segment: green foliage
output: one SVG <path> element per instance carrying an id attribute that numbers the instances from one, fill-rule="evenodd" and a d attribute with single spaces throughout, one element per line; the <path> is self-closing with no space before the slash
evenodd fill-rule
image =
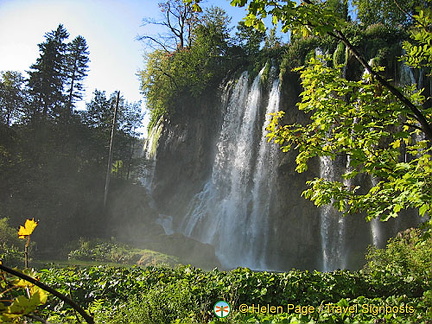
<path id="1" fill-rule="evenodd" d="M 177 319 L 181 319 L 181 323 L 185 323 L 188 318 L 191 324 L 198 309 L 193 302 L 195 298 L 192 293 L 188 282 L 179 282 L 162 285 L 156 285 L 150 290 L 137 296 L 131 297 L 128 301 L 128 308 L 118 308 L 118 311 L 110 314 L 106 313 L 102 313 L 96 320 L 104 323 L 123 324 L 158 323 L 165 324 L 173 323 Z"/>
<path id="2" fill-rule="evenodd" d="M 95 261 L 105 263 L 128 264 L 137 264 L 146 266 L 159 264 L 174 265 L 179 262 L 173 257 L 156 252 L 148 250 L 133 248 L 125 244 L 113 240 L 109 241 L 98 239 L 100 240 L 86 240 L 81 238 L 78 243 L 78 248 L 71 250 L 68 254 L 68 259 L 72 260 L 91 261 Z"/>
<path id="3" fill-rule="evenodd" d="M 406 41 L 404 44 L 404 48 L 407 54 L 403 57 L 408 65 L 417 68 L 428 68 L 429 73 L 432 66 L 432 33 L 429 27 L 432 22 L 432 8 L 424 8 L 419 10 L 418 14 L 413 17 L 416 23 L 411 30 L 411 42 Z"/>
<path id="4" fill-rule="evenodd" d="M 9 226 L 8 218 L 0 218 L 0 258 L 5 264 L 16 265 L 22 264 L 24 259 L 23 249 L 25 244 L 18 239 L 17 230 Z"/>
<path id="5" fill-rule="evenodd" d="M 116 127 L 113 138 L 114 144 L 113 157 L 114 163 L 112 169 L 114 175 L 118 178 L 128 180 L 132 178 L 135 179 L 139 176 L 141 160 L 136 156 L 135 147 L 140 144 L 137 138 L 139 134 L 137 131 L 142 125 L 143 116 L 139 102 L 131 103 L 126 101 L 124 97 L 120 96 L 117 112 Z M 87 103 L 87 110 L 79 112 L 83 124 L 88 126 L 92 130 L 90 140 L 103 143 L 100 154 L 106 156 L 105 146 L 109 143 L 114 116 L 114 108 L 116 104 L 117 91 L 107 96 L 105 91 L 95 90 L 94 95 L 91 101 Z"/>
<path id="6" fill-rule="evenodd" d="M 336 65 L 346 65 L 347 63 L 347 54 L 346 47 L 343 43 L 339 43 L 334 53 L 333 54 L 333 63 Z"/>
<path id="7" fill-rule="evenodd" d="M 0 221 L 0 240 L 1 242 L 11 246 L 20 246 L 22 245 L 20 240 L 18 239 L 17 230 L 10 226 L 8 218 L 1 218 Z"/>
<path id="8" fill-rule="evenodd" d="M 66 77 L 63 72 L 66 54 L 66 45 L 65 41 L 70 35 L 61 23 L 57 29 L 50 32 L 45 35 L 45 42 L 38 45 L 41 53 L 35 64 L 30 67 L 30 72 L 29 85 L 31 93 L 34 98 L 34 115 L 51 116 L 60 112 L 60 106 L 63 102 L 63 89 Z"/>
<path id="9" fill-rule="evenodd" d="M 405 281 L 412 282 L 413 287 L 419 285 L 423 287 L 428 287 L 432 288 L 432 237 L 423 232 L 419 229 L 409 229 L 398 234 L 395 238 L 391 238 L 384 249 L 380 249 L 373 247 L 370 248 L 366 256 L 368 262 L 364 269 L 374 276 L 388 276 L 404 278 Z"/>
<path id="10" fill-rule="evenodd" d="M 40 56 L 30 68 L 28 81 L 20 73 L 9 71 L 1 74 L 0 87 L 0 171 L 2 178 L 0 184 L 0 215 L 6 215 L 15 227 L 23 217 L 34 217 L 43 221 L 46 227 L 34 235 L 34 239 L 38 244 L 38 252 L 48 257 L 58 252 L 62 244 L 91 232 L 102 236 L 105 229 L 96 225 L 102 216 L 103 181 L 107 167 L 106 158 L 108 154 L 106 146 L 109 140 L 109 130 L 112 120 L 110 100 L 92 101 L 89 110 L 81 114 L 74 112 L 73 107 L 82 94 L 82 81 L 87 73 L 88 52 L 85 39 L 79 36 L 71 42 L 66 42 L 69 35 L 64 26 L 60 25 L 57 29 L 45 35 L 45 41 L 39 45 Z M 134 181 L 139 173 L 136 148 L 139 143 L 137 129 L 140 125 L 142 117 L 138 103 L 128 103 L 121 97 L 118 129 L 115 135 L 116 144 L 114 152 L 114 160 L 119 162 L 112 185 L 121 187 L 118 183 L 121 178 L 123 187 L 131 185 L 125 181 Z M 17 249 L 1 241 L 3 249 L 7 250 L 9 261 L 17 259 Z M 99 103 L 103 103 L 98 110 L 94 109 Z M 110 214 L 109 208 L 103 211 Z"/>
<path id="11" fill-rule="evenodd" d="M 357 12 L 357 16 L 361 23 L 367 26 L 372 24 L 381 23 L 394 26 L 401 25 L 406 26 L 412 24 L 412 16 L 418 6 L 424 6 L 427 1 L 421 0 L 399 0 L 397 1 L 389 0 L 371 1 L 365 0 L 356 0 L 352 2 L 356 6 Z"/>
<path id="12" fill-rule="evenodd" d="M 88 70 L 89 54 L 88 47 L 85 38 L 81 36 L 77 36 L 71 43 L 67 44 L 67 51 L 68 53 L 65 59 L 65 74 L 67 75 L 66 86 L 67 99 L 66 104 L 71 113 L 76 100 L 82 99 L 82 93 L 84 89 L 82 82 L 87 75 Z"/>
<path id="13" fill-rule="evenodd" d="M 182 266 L 175 268 L 150 267 L 146 268 L 124 268 L 102 267 L 49 269 L 41 271 L 41 280 L 56 286 L 61 292 L 67 292 L 81 304 L 89 308 L 99 323 L 167 323 L 290 323 L 291 321 L 301 323 L 373 323 L 378 320 L 386 320 L 391 323 L 427 323 L 428 294 L 426 285 L 421 285 L 419 289 L 412 289 L 412 281 L 406 280 L 399 275 L 388 274 L 385 280 L 380 280 L 366 272 L 337 271 L 329 273 L 302 271 L 295 270 L 284 273 L 254 272 L 248 269 L 240 268 L 227 272 L 215 270 L 206 272 L 189 266 Z M 72 312 L 64 305 L 60 305 L 56 300 L 49 300 L 48 305 L 44 312 L 46 317 L 56 318 L 59 324 Z M 240 313 L 238 307 L 243 304 L 251 306 L 283 305 L 285 310 L 284 314 L 275 314 L 255 312 Z M 226 319 L 217 319 L 211 310 L 217 300 L 226 300 L 233 306 L 233 313 Z M 314 307 L 323 311 L 303 314 L 285 311 L 288 304 Z M 333 307 L 351 307 L 355 307 L 351 313 L 338 311 Z M 54 317 L 54 309 L 61 312 L 63 317 Z M 386 306 L 394 307 L 392 311 L 384 310 Z"/>
<path id="14" fill-rule="evenodd" d="M 24 261 L 23 253 L 23 249 L 24 248 L 13 245 L 9 245 L 5 242 L 0 242 L 0 260 L 3 260 L 4 263 L 15 266 L 22 265 Z"/>
<path id="15" fill-rule="evenodd" d="M 399 62 L 398 57 L 402 55 L 401 44 L 400 46 L 401 40 L 407 39 L 407 35 L 405 30 L 398 27 L 394 27 L 382 24 L 372 24 L 374 25 L 369 25 L 364 29 L 357 30 L 355 38 L 356 45 L 364 49 L 364 55 L 367 60 L 373 59 L 375 65 L 385 66 L 390 71 L 399 71 Z"/>
<path id="16" fill-rule="evenodd" d="M 47 293 L 40 288 L 26 281 L 7 274 L 6 272 L 0 271 L 0 319 L 2 323 L 27 323 L 23 317 L 33 313 L 37 311 L 38 307 L 45 304 L 47 300 Z M 26 270 L 24 273 L 30 276 L 34 276 L 35 272 L 31 270 Z"/>
<path id="17" fill-rule="evenodd" d="M 279 126 L 279 121 L 284 113 L 277 113 L 269 127 L 269 138 L 281 145 L 283 152 L 293 148 L 298 150 L 296 171 L 301 172 L 307 170 L 309 159 L 326 156 L 334 159 L 338 156 L 346 156 L 348 169 L 339 181 L 318 178 L 309 182 L 310 188 L 304 192 L 305 197 L 312 200 L 318 206 L 332 203 L 341 212 L 347 213 L 367 212 L 369 218 L 380 217 L 385 220 L 398 215 L 401 210 L 412 208 L 418 209 L 421 215 L 431 211 L 431 170 L 430 150 L 427 140 L 417 140 L 419 132 L 416 123 L 405 106 L 395 99 L 392 93 L 372 79 L 367 84 L 363 81 L 349 81 L 342 76 L 338 67 L 332 68 L 322 59 L 312 59 L 309 66 L 300 70 L 304 90 L 301 95 L 302 101 L 298 107 L 310 115 L 310 123 Z M 364 195 L 359 186 L 349 185 L 343 180 L 353 179 L 362 174 L 366 174 L 380 180 Z M 407 96 L 420 106 L 424 101 L 423 96 L 411 87 L 406 89 Z M 405 116 L 403 123 L 400 116 Z"/>
<path id="18" fill-rule="evenodd" d="M 140 72 L 141 82 L 141 86 L 146 97 L 147 98 L 146 103 L 151 112 L 149 124 L 150 129 L 154 127 L 156 123 L 160 118 L 168 113 L 168 108 L 170 97 L 170 93 L 174 92 L 177 87 L 173 78 L 169 73 L 170 61 L 169 57 L 163 50 L 157 50 L 147 55 L 146 60 L 146 68 Z"/>
<path id="19" fill-rule="evenodd" d="M 209 89 L 216 88 L 232 66 L 235 66 L 237 61 L 228 44 L 230 19 L 222 9 L 212 6 L 193 27 L 191 31 L 191 39 L 190 46 L 178 47 L 176 51 L 156 50 L 146 56 L 146 68 L 140 72 L 142 89 L 147 99 L 147 106 L 151 112 L 149 129 L 153 128 L 162 116 L 171 116 L 176 113 L 176 107 L 178 102 L 182 101 L 184 97 L 195 98 L 199 96 Z"/>
<path id="20" fill-rule="evenodd" d="M 86 104 L 86 110 L 81 112 L 80 115 L 84 124 L 89 126 L 90 128 L 97 129 L 104 135 L 106 139 L 109 139 L 109 135 L 111 130 L 114 116 L 114 107 L 116 104 L 117 92 L 111 93 L 108 97 L 105 91 L 95 90 L 91 101 Z M 143 116 L 140 110 L 139 103 L 130 103 L 122 96 L 120 96 L 117 113 L 117 120 L 116 131 L 130 137 L 137 136 L 136 130 L 141 126 Z"/>
<path id="21" fill-rule="evenodd" d="M 58 252 L 64 244 L 71 240 L 76 240 L 82 236 L 103 236 L 106 226 L 100 226 L 99 220 L 107 216 L 102 214 L 102 203 L 104 178 L 107 166 L 106 161 L 108 140 L 103 129 L 84 125 L 77 116 L 68 124 L 59 124 L 51 120 L 35 122 L 28 125 L 15 125 L 3 130 L 0 139 L 0 169 L 3 176 L 0 185 L 0 195 L 2 202 L 0 206 L 0 215 L 6 215 L 15 227 L 26 217 L 33 217 L 40 220 L 46 225 L 34 234 L 33 240 L 38 244 L 37 254 L 48 253 L 44 257 L 51 257 Z M 116 146 L 114 152 L 114 161 L 122 160 L 122 166 L 112 178 L 112 184 L 118 194 L 127 189 L 139 190 L 138 186 L 132 186 L 131 182 L 135 180 L 139 170 L 135 152 L 138 142 L 136 138 L 123 132 L 116 132 Z M 124 201 L 126 205 L 130 198 L 125 197 Z M 104 212 L 111 213 L 110 207 Z M 115 196 L 113 191 L 110 201 Z M 106 221 L 101 224 L 109 225 Z"/>
<path id="22" fill-rule="evenodd" d="M 28 83 L 32 97 L 32 118 L 47 117 L 55 117 L 70 118 L 74 103 L 76 99 L 80 99 L 83 88 L 81 82 L 87 74 L 88 68 L 89 54 L 87 45 L 85 39 L 81 36 L 76 37 L 71 43 L 65 43 L 69 36 L 68 32 L 64 26 L 60 24 L 57 29 L 50 32 L 45 35 L 45 42 L 38 45 L 40 50 L 40 56 L 30 68 Z"/>
<path id="23" fill-rule="evenodd" d="M 246 55 L 258 55 L 260 51 L 261 43 L 264 41 L 265 33 L 254 28 L 249 26 L 245 25 L 244 21 L 240 21 L 237 27 L 236 38 L 236 44 L 241 47 L 244 51 Z"/>
<path id="24" fill-rule="evenodd" d="M 78 243 L 78 248 L 70 251 L 68 254 L 68 259 L 76 260 L 108 262 L 125 263 L 135 262 L 139 259 L 134 256 L 135 255 L 126 250 L 125 246 L 119 243 L 113 241 L 93 240 L 91 241 L 81 238 Z"/>
<path id="25" fill-rule="evenodd" d="M 303 65 L 309 60 L 311 56 L 314 56 L 315 50 L 319 43 L 318 38 L 302 38 L 294 40 L 287 48 L 286 52 L 282 55 L 282 59 L 280 65 L 281 73 L 284 74 L 291 71 L 293 69 Z"/>
<path id="26" fill-rule="evenodd" d="M 25 111 L 28 106 L 28 90 L 25 85 L 26 80 L 21 73 L 14 71 L 2 71 L 0 74 L 0 123 L 9 126 L 23 117 Z"/>
<path id="27" fill-rule="evenodd" d="M 265 26 L 263 20 L 268 16 L 272 16 L 272 24 L 280 23 L 283 32 L 290 30 L 295 34 L 299 34 L 304 36 L 313 35 L 323 35 L 332 32 L 345 25 L 345 19 L 343 11 L 335 10 L 334 6 L 327 5 L 326 2 L 314 3 L 306 1 L 299 4 L 295 1 L 286 1 L 286 4 L 281 5 L 269 0 L 253 0 L 249 1 L 231 1 L 232 6 L 243 6 L 248 2 L 248 14 L 245 20 L 247 26 L 252 26 L 260 30 L 265 30 Z"/>

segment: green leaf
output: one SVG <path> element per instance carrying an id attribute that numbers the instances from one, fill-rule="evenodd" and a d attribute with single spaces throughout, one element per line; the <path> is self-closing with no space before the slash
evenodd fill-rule
<path id="1" fill-rule="evenodd" d="M 420 216 L 425 216 L 426 213 L 431 211 L 429 211 L 430 209 L 430 205 L 428 204 L 422 204 L 424 205 L 420 206 L 419 211 Z"/>

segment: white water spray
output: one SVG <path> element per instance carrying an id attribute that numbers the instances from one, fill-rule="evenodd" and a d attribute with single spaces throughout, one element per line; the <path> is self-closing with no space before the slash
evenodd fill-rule
<path id="1" fill-rule="evenodd" d="M 346 268 L 345 243 L 345 226 L 346 228 L 345 220 L 337 210 L 332 205 L 326 205 L 321 207 L 320 216 L 320 226 L 322 257 L 322 271 L 332 271 L 338 269 L 342 269 Z M 335 168 L 336 170 L 335 162 L 328 157 L 320 157 L 320 177 L 329 180 L 335 180 Z"/>
<path id="2" fill-rule="evenodd" d="M 263 100 L 261 81 L 264 68 L 255 79 L 249 89 L 248 82 L 248 73 L 243 73 L 231 92 L 227 102 L 226 111 L 216 147 L 217 151 L 213 165 L 211 177 L 204 187 L 202 191 L 195 196 L 190 205 L 188 213 L 181 224 L 180 229 L 184 234 L 205 243 L 211 243 L 215 248 L 216 254 L 223 266 L 228 268 L 240 266 L 244 266 L 256 269 L 265 269 L 265 259 L 267 240 L 268 219 L 272 182 L 275 177 L 275 168 L 269 165 L 277 152 L 277 148 L 272 148 L 264 137 L 266 123 L 258 127 L 262 121 L 260 117 L 260 109 Z M 279 81 L 275 81 L 272 85 L 266 112 L 276 112 L 279 108 Z M 261 137 L 259 148 L 254 144 L 257 137 Z"/>
<path id="3" fill-rule="evenodd" d="M 163 118 L 160 118 L 157 123 L 152 129 L 147 139 L 145 140 L 143 148 L 143 156 L 146 160 L 146 164 L 142 174 L 141 180 L 141 184 L 146 188 L 149 193 L 151 192 L 152 188 L 151 188 L 154 176 L 155 167 L 156 161 L 156 155 L 159 139 L 163 131 Z"/>

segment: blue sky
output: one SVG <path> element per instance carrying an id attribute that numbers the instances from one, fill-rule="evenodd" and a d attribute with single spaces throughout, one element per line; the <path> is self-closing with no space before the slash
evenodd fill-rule
<path id="1" fill-rule="evenodd" d="M 85 83 L 86 89 L 85 100 L 89 101 L 95 88 L 111 93 L 120 89 L 123 96 L 129 101 L 137 101 L 143 99 L 139 89 L 139 82 L 136 72 L 144 67 L 143 60 L 144 44 L 136 40 L 136 35 L 157 32 L 146 27 L 141 27 L 143 17 L 161 18 L 161 14 L 158 7 L 159 0 L 6 0 L 0 0 L 0 71 L 7 70 L 26 71 L 36 60 L 39 55 L 38 44 L 44 41 L 44 34 L 56 29 L 60 22 L 70 32 L 70 40 L 81 34 L 88 42 L 90 53 L 89 73 Z M 234 21 L 240 20 L 244 15 L 244 9 L 231 7 L 228 0 L 208 0 L 203 2 L 204 7 L 212 5 L 224 8 Z"/>

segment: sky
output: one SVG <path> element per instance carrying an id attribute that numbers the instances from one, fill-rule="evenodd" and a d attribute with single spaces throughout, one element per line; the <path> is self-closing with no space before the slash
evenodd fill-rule
<path id="1" fill-rule="evenodd" d="M 85 38 L 89 47 L 90 55 L 89 72 L 84 84 L 86 90 L 84 100 L 89 102 L 95 89 L 102 90 L 109 94 L 119 90 L 127 101 L 132 102 L 143 100 L 143 96 L 140 92 L 140 82 L 137 76 L 137 72 L 144 67 L 143 54 L 146 49 L 144 44 L 136 39 L 138 35 L 149 34 L 156 34 L 155 26 L 142 26 L 143 17 L 159 19 L 161 15 L 158 4 L 162 0 L 0 0 L 0 71 L 12 70 L 25 73 L 39 56 L 39 49 L 37 45 L 45 41 L 44 35 L 48 32 L 57 29 L 59 24 L 63 24 L 70 34 L 69 41 L 79 35 Z M 239 21 L 245 14 L 244 8 L 236 8 L 229 5 L 230 0 L 205 0 L 201 6 L 206 7 L 213 5 L 220 7 L 226 10 L 229 16 L 233 17 L 233 21 Z M 78 108 L 84 108 L 86 104 L 80 103 Z"/>

